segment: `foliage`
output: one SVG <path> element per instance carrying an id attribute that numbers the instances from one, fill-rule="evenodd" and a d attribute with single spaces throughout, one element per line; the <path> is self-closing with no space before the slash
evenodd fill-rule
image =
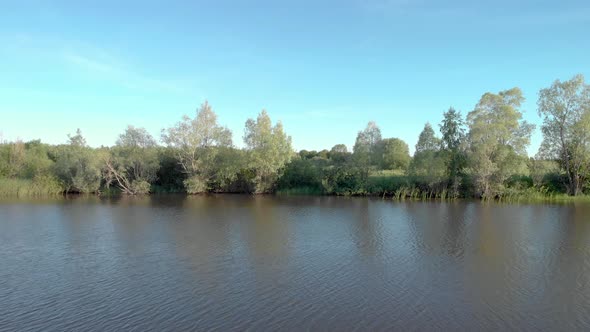
<path id="1" fill-rule="evenodd" d="M 57 195 L 65 191 L 62 185 L 56 178 L 49 176 L 39 176 L 32 179 L 22 179 L 0 178 L 0 197 L 31 197 L 53 195 Z"/>
<path id="2" fill-rule="evenodd" d="M 85 193 L 93 193 L 98 192 L 101 182 L 101 167 L 98 155 L 99 151 L 90 148 L 86 146 L 86 142 L 78 128 L 77 134 L 73 136 L 69 136 L 69 144 L 57 146 L 53 154 L 55 162 L 53 172 L 60 181 L 64 184 L 66 192 Z"/>
<path id="3" fill-rule="evenodd" d="M 433 129 L 430 123 L 426 123 L 422 132 L 420 133 L 418 141 L 415 148 L 416 153 L 419 153 L 429 151 L 439 151 L 441 146 L 441 139 L 437 138 Z"/>
<path id="4" fill-rule="evenodd" d="M 232 147 L 231 132 L 226 128 L 217 124 L 217 116 L 213 111 L 208 102 L 204 102 L 196 114 L 195 118 L 190 118 L 186 115 L 174 126 L 162 131 L 162 141 L 176 153 L 176 157 L 183 170 L 187 175 L 188 178 L 185 183 L 185 187 L 189 193 L 200 193 L 208 191 L 212 188 L 207 184 L 216 177 L 217 169 L 215 163 L 219 147 Z"/>
<path id="5" fill-rule="evenodd" d="M 467 164 L 466 147 L 465 122 L 460 112 L 451 107 L 448 111 L 443 114 L 443 119 L 440 125 L 440 130 L 442 135 L 441 146 L 441 157 L 444 158 L 446 166 L 446 174 L 449 180 L 450 186 L 450 196 L 457 197 L 464 178 L 464 170 Z"/>
<path id="6" fill-rule="evenodd" d="M 325 193 L 339 195 L 358 195 L 366 193 L 365 186 L 367 179 L 367 174 L 365 170 L 359 167 L 353 166 L 334 166 L 326 169 L 322 181 L 322 185 Z"/>
<path id="7" fill-rule="evenodd" d="M 441 151 L 441 140 L 435 136 L 434 130 L 428 122 L 421 133 L 420 133 L 418 141 L 415 147 L 415 152 L 408 169 L 408 174 L 413 177 L 420 177 L 424 179 L 428 179 L 427 182 L 432 184 L 440 182 L 443 180 L 446 171 L 445 166 L 445 160 Z"/>
<path id="8" fill-rule="evenodd" d="M 103 173 L 107 188 L 113 183 L 123 192 L 127 194 L 146 194 L 150 192 L 151 183 L 155 181 L 160 166 L 156 148 L 156 141 L 145 129 L 128 126 L 125 133 L 121 134 L 115 146 L 109 152 L 104 154 L 103 163 L 104 166 Z"/>
<path id="9" fill-rule="evenodd" d="M 318 191 L 322 191 L 322 182 L 323 172 L 321 164 L 318 160 L 303 159 L 299 158 L 294 158 L 285 168 L 284 172 L 278 183 L 279 190 L 287 190 L 293 188 L 310 188 Z"/>
<path id="10" fill-rule="evenodd" d="M 374 121 L 369 122 L 364 130 L 358 132 L 353 149 L 353 157 L 356 164 L 362 167 L 366 167 L 376 165 L 380 162 L 381 158 L 379 149 L 382 137 L 380 129 Z"/>
<path id="11" fill-rule="evenodd" d="M 467 119 L 469 127 L 469 141 L 470 147 L 469 152 L 470 170 L 475 182 L 477 192 L 483 197 L 496 197 L 504 188 L 504 182 L 512 175 L 523 175 L 526 171 L 526 148 L 530 141 L 530 137 L 534 126 L 529 124 L 522 120 L 522 113 L 519 109 L 524 98 L 519 87 L 508 90 L 502 91 L 497 94 L 489 93 L 484 94 L 473 111 L 468 114 Z"/>
<path id="12" fill-rule="evenodd" d="M 357 135 L 352 154 L 344 144 L 337 144 L 329 150 L 292 152 L 290 139 L 279 122 L 274 125 L 265 110 L 245 123 L 244 149 L 232 146 L 232 133 L 217 122 L 217 117 L 207 102 L 203 103 L 193 118 L 185 117 L 173 126 L 162 131 L 162 147 L 145 129 L 129 126 L 112 147 L 90 148 L 79 128 L 66 144 L 54 146 L 35 141 L 0 142 L 0 196 L 37 196 L 64 193 L 111 193 L 140 194 L 169 192 L 204 193 L 212 192 L 351 195 L 375 195 L 400 199 L 453 199 L 459 197 L 473 197 L 492 198 L 504 201 L 536 200 L 544 197 L 557 201 L 570 200 L 564 194 L 590 194 L 590 90 L 580 75 L 567 82 L 555 81 L 551 87 L 541 90 L 539 101 L 539 113 L 543 118 L 543 145 L 534 159 L 527 156 L 526 150 L 533 127 L 522 120 L 522 94 L 518 88 L 483 95 L 465 121 L 461 113 L 451 108 L 444 113 L 438 135 L 428 122 L 418 137 L 413 158 L 409 156 L 407 144 L 398 138 L 383 139 L 379 127 L 372 121 Z"/>
<path id="13" fill-rule="evenodd" d="M 245 126 L 244 142 L 245 142 L 249 156 L 247 166 L 254 173 L 253 184 L 255 193 L 265 193 L 270 192 L 274 189 L 274 185 L 281 175 L 281 169 L 289 162 L 292 157 L 293 153 L 291 146 L 291 137 L 286 135 L 280 122 L 273 126 L 270 118 L 264 109 L 258 116 L 256 120 L 252 119 L 248 119 Z"/>
<path id="14" fill-rule="evenodd" d="M 380 141 L 378 149 L 381 155 L 380 158 L 381 169 L 397 169 L 406 170 L 410 163 L 411 158 L 409 154 L 409 148 L 407 144 L 402 140 L 398 138 L 388 138 Z"/>
<path id="15" fill-rule="evenodd" d="M 342 144 L 336 144 L 336 145 L 332 147 L 329 153 L 329 159 L 336 163 L 340 164 L 344 164 L 345 163 L 350 162 L 352 154 L 348 151 L 346 145 Z"/>
<path id="16" fill-rule="evenodd" d="M 576 75 L 570 80 L 561 82 L 557 80 L 548 88 L 542 89 L 539 94 L 538 107 L 538 114 L 543 117 L 542 131 L 544 139 L 539 152 L 543 157 L 558 160 L 562 170 L 566 173 L 568 193 L 575 196 L 581 193 L 584 182 L 590 177 L 589 165 L 590 161 L 590 86 L 585 84 L 583 75 Z"/>

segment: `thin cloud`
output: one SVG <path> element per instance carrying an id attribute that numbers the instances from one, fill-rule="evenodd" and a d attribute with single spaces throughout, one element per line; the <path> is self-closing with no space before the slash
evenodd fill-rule
<path id="1" fill-rule="evenodd" d="M 67 40 L 50 36 L 33 35 L 25 32 L 16 32 L 12 33 L 0 33 L 0 37 L 8 41 L 0 46 L 0 51 L 24 58 L 36 58 L 41 56 L 47 61 L 55 61 L 59 64 L 73 68 L 77 73 L 82 73 L 92 79 L 101 80 L 107 80 L 117 85 L 131 89 L 150 92 L 167 92 L 180 94 L 189 93 L 201 93 L 200 88 L 196 87 L 193 79 L 168 79 L 147 75 L 128 62 L 124 61 L 123 57 L 91 43 Z"/>
<path id="2" fill-rule="evenodd" d="M 64 58 L 68 63 L 73 64 L 79 67 L 81 67 L 89 71 L 92 71 L 113 74 L 121 73 L 119 72 L 121 71 L 108 64 L 104 63 L 98 61 L 81 55 L 69 53 L 64 53 Z"/>
<path id="3" fill-rule="evenodd" d="M 101 56 L 93 57 L 77 52 L 69 51 L 65 51 L 62 55 L 63 60 L 68 64 L 82 70 L 87 74 L 97 76 L 97 78 L 108 79 L 128 88 L 152 91 L 165 91 L 177 93 L 182 93 L 186 92 L 184 85 L 178 82 L 169 80 L 164 80 L 147 76 L 131 69 L 123 64 L 114 57 L 105 52 L 92 52 Z"/>

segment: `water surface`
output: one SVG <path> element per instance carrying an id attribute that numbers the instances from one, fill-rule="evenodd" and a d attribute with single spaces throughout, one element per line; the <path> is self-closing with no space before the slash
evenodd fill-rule
<path id="1" fill-rule="evenodd" d="M 305 330 L 333 331 L 374 330 L 585 330 L 590 329 L 590 205 L 506 205 L 471 202 L 397 202 L 358 198 L 319 197 L 225 196 L 161 196 L 109 199 L 87 198 L 22 201 L 0 201 L 0 331 L 68 331 Z"/>

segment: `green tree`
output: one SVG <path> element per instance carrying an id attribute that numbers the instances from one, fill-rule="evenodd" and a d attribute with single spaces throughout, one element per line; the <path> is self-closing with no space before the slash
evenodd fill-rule
<path id="1" fill-rule="evenodd" d="M 128 126 L 125 133 L 121 134 L 114 147 L 110 149 L 110 153 L 105 154 L 104 163 L 104 176 L 107 187 L 114 183 L 118 187 L 126 194 L 145 194 L 149 193 L 152 183 L 156 180 L 158 171 L 160 167 L 156 140 L 143 128 L 136 128 L 132 126 Z"/>
<path id="2" fill-rule="evenodd" d="M 68 135 L 69 139 L 69 144 L 58 146 L 55 155 L 54 173 L 65 186 L 66 192 L 89 193 L 99 192 L 101 178 L 101 165 L 99 159 L 94 151 L 86 145 L 86 141 L 82 135 L 79 128 L 74 136 Z"/>
<path id="3" fill-rule="evenodd" d="M 49 157 L 49 146 L 45 144 L 42 144 L 40 140 L 33 140 L 25 143 L 25 149 L 26 153 L 23 167 L 20 173 L 20 177 L 30 179 L 34 179 L 40 177 L 52 177 L 52 170 L 54 163 Z"/>
<path id="4" fill-rule="evenodd" d="M 321 192 L 323 188 L 321 183 L 322 177 L 322 170 L 321 163 L 316 160 L 297 158 L 293 158 L 286 166 L 284 171 L 278 182 L 278 189 L 306 189 L 315 192 Z"/>
<path id="5" fill-rule="evenodd" d="M 73 146 L 82 147 L 86 147 L 87 145 L 86 139 L 84 138 L 80 129 L 81 128 L 78 128 L 75 135 L 68 134 L 69 145 Z"/>
<path id="6" fill-rule="evenodd" d="M 353 149 L 353 156 L 354 160 L 359 166 L 366 167 L 376 165 L 380 162 L 381 158 L 379 149 L 379 145 L 382 139 L 382 137 L 380 129 L 374 121 L 369 122 L 364 130 L 358 132 Z"/>
<path id="7" fill-rule="evenodd" d="M 435 152 L 440 150 L 441 143 L 440 139 L 436 137 L 435 133 L 430 123 L 426 123 L 421 133 L 420 133 L 418 141 L 415 147 L 415 152 L 418 153 L 426 151 L 430 151 Z"/>
<path id="8" fill-rule="evenodd" d="M 245 125 L 245 130 L 244 139 L 249 156 L 248 168 L 252 170 L 254 175 L 253 181 L 255 193 L 265 193 L 273 190 L 283 168 L 291 159 L 293 152 L 291 146 L 291 137 L 285 134 L 281 121 L 273 126 L 270 118 L 265 110 L 261 111 L 256 120 L 252 119 L 248 119 Z"/>
<path id="9" fill-rule="evenodd" d="M 522 120 L 522 113 L 519 108 L 524 100 L 520 88 L 514 88 L 509 90 L 502 91 L 497 94 L 487 93 L 483 95 L 473 111 L 468 114 L 467 119 L 469 127 L 469 139 L 470 147 L 469 160 L 477 191 L 484 197 L 493 197 L 500 194 L 504 188 L 504 183 L 512 175 L 527 173 L 527 161 L 526 148 L 529 144 L 533 126 Z"/>
<path id="10" fill-rule="evenodd" d="M 409 148 L 406 142 L 398 138 L 389 138 L 381 140 L 380 145 L 379 151 L 381 152 L 381 165 L 382 169 L 395 170 L 397 169 L 406 171 L 408 167 L 411 159 L 409 152 Z"/>
<path id="11" fill-rule="evenodd" d="M 339 164 L 348 162 L 350 158 L 351 154 L 348 150 L 345 144 L 335 144 L 331 149 L 329 153 L 329 159 L 330 159 L 334 162 Z"/>
<path id="12" fill-rule="evenodd" d="M 234 192 L 242 190 L 235 187 L 235 182 L 239 180 L 240 173 L 247 168 L 247 157 L 245 151 L 233 148 L 234 147 L 218 147 L 215 162 L 217 169 L 214 178 L 210 181 L 212 190 L 216 192 Z"/>
<path id="13" fill-rule="evenodd" d="M 232 147 L 231 133 L 228 128 L 218 125 L 217 120 L 217 116 L 213 111 L 207 101 L 205 101 L 192 119 L 185 115 L 182 120 L 172 127 L 162 131 L 162 141 L 170 147 L 174 149 L 177 158 L 183 170 L 187 174 L 187 178 L 184 183 L 187 192 L 193 194 L 206 192 L 212 189 L 210 183 L 216 179 L 219 169 L 216 164 L 216 160 L 220 147 Z"/>
<path id="14" fill-rule="evenodd" d="M 558 175 L 559 173 L 559 163 L 554 160 L 549 160 L 545 159 L 539 154 L 534 158 L 529 158 L 529 173 L 534 186 L 535 186 L 539 189 L 543 189 L 543 187 L 546 183 L 548 177 Z"/>
<path id="15" fill-rule="evenodd" d="M 441 139 L 437 138 L 433 129 L 429 123 L 426 123 L 422 132 L 420 133 L 418 141 L 415 147 L 415 152 L 409 167 L 409 174 L 413 176 L 418 176 L 428 178 L 429 183 L 441 181 L 445 173 L 445 167 L 444 160 L 440 152 L 441 146 Z"/>
<path id="16" fill-rule="evenodd" d="M 590 86 L 585 84 L 583 75 L 576 75 L 570 80 L 561 82 L 557 80 L 548 88 L 542 89 L 539 94 L 538 105 L 538 114 L 543 117 L 542 133 L 544 139 L 539 153 L 546 158 L 559 160 L 561 168 L 567 174 L 567 187 L 569 195 L 577 195 L 581 193 L 583 184 L 588 175 L 588 167 L 590 155 L 589 147 L 590 123 Z"/>
<path id="17" fill-rule="evenodd" d="M 348 153 L 348 150 L 345 144 L 337 144 L 333 146 L 330 151 L 332 153 Z"/>
<path id="18" fill-rule="evenodd" d="M 8 177 L 15 178 L 19 176 L 25 164 L 26 156 L 25 145 L 22 140 L 18 140 L 10 145 L 9 153 L 8 158 Z"/>
<path id="19" fill-rule="evenodd" d="M 446 173 L 450 183 L 450 195 L 454 197 L 459 196 L 459 189 L 461 185 L 461 179 L 464 174 L 464 170 L 466 166 L 465 147 L 465 123 L 460 112 L 451 107 L 448 111 L 444 113 L 442 121 L 440 125 L 440 130 L 442 135 L 441 146 L 441 154 L 445 161 L 446 169 Z"/>

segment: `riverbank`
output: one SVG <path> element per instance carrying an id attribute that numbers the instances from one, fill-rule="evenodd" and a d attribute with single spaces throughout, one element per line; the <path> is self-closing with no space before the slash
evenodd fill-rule
<path id="1" fill-rule="evenodd" d="M 454 201 L 478 199 L 483 201 L 487 199 L 464 196 L 452 197 L 444 191 L 436 192 L 426 192 L 414 187 L 401 187 L 388 191 L 381 190 L 377 191 L 371 191 L 336 193 L 327 193 L 318 188 L 312 187 L 298 187 L 292 188 L 280 189 L 268 195 L 285 196 L 339 196 L 362 197 L 377 197 L 388 200 L 406 201 Z M 59 183 L 50 179 L 25 180 L 19 179 L 0 179 L 0 198 L 41 198 L 68 195 L 81 195 L 77 193 L 66 193 Z M 492 201 L 512 203 L 559 203 L 590 202 L 590 195 L 571 196 L 561 193 L 545 193 L 531 189 L 522 191 L 514 191 L 508 194 L 487 201 Z M 150 195 L 168 195 L 187 194 L 183 191 L 159 188 L 154 188 Z M 83 195 L 108 196 L 124 196 L 125 194 L 114 188 L 96 193 Z M 250 193 L 238 192 L 223 192 L 211 194 L 225 194 L 250 195 Z"/>

